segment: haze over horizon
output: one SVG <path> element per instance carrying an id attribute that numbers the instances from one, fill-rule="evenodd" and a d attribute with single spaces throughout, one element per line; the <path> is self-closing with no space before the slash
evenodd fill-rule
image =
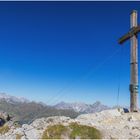
<path id="1" fill-rule="evenodd" d="M 0 19 L 1 17 L 0 27 L 0 92 L 4 92 L 10 95 L 24 97 L 30 100 L 41 101 L 47 104 L 54 104 L 61 101 L 70 102 L 78 102 L 93 103 L 96 101 L 101 101 L 104 105 L 113 106 L 117 104 L 117 100 L 119 76 L 119 70 L 121 75 L 120 82 L 120 89 L 119 104 L 122 105 L 129 106 L 129 84 L 130 68 L 129 64 L 130 60 L 130 43 L 129 41 L 122 46 L 118 45 L 117 39 L 129 30 L 130 26 L 130 14 L 133 9 L 138 10 L 139 22 L 140 24 L 140 6 L 139 2 L 96 2 L 91 2 L 1 2 L 0 9 Z M 121 53 L 122 54 L 121 63 L 120 62 Z"/>

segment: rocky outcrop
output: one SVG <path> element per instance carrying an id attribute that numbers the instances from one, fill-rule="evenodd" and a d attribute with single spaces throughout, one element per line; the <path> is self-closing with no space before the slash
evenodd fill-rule
<path id="1" fill-rule="evenodd" d="M 72 119 L 68 117 L 60 116 L 59 116 L 44 118 L 37 119 L 30 124 L 31 125 L 25 124 L 24 124 L 20 127 L 19 127 L 12 125 L 6 124 L 9 128 L 9 131 L 4 134 L 0 134 L 0 139 L 5 138 L 10 138 L 16 139 L 14 138 L 29 139 L 39 139 L 41 138 L 43 133 L 48 126 L 58 124 L 62 124 L 65 126 L 70 125 L 68 124 L 73 123 L 75 122 L 82 125 L 85 125 L 97 128 L 101 133 L 103 138 L 107 138 L 108 139 L 112 138 L 116 139 L 127 138 L 140 138 L 140 113 L 124 113 L 123 109 L 117 110 L 119 109 L 115 109 L 111 110 L 106 110 L 101 112 L 89 114 L 84 114 L 77 117 L 76 119 Z"/>
<path id="2" fill-rule="evenodd" d="M 140 113 L 124 113 L 123 109 L 117 110 L 119 109 L 115 109 L 113 110 L 109 110 L 103 111 L 99 113 L 90 114 L 80 115 L 77 119 L 80 123 L 90 125 L 88 126 L 93 126 L 100 130 L 104 138 L 111 139 L 109 138 L 118 139 L 123 139 L 128 138 L 126 139 L 136 138 L 140 138 Z"/>
<path id="3" fill-rule="evenodd" d="M 60 116 L 62 117 L 57 116 L 55 117 L 51 117 L 38 119 L 34 121 L 34 122 L 29 125 L 28 124 L 24 124 L 20 127 L 12 126 L 7 125 L 9 124 L 4 124 L 6 125 L 10 128 L 9 131 L 4 134 L 2 134 L 0 135 L 0 139 L 5 138 L 16 139 L 17 136 L 21 136 L 21 139 L 39 139 L 41 138 L 43 133 L 48 126 L 58 124 L 68 125 L 70 123 L 75 122 L 75 120 L 71 119 L 68 117 Z"/>

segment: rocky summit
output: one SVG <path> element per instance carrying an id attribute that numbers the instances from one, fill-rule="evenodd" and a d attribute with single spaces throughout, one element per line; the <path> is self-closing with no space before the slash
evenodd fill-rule
<path id="1" fill-rule="evenodd" d="M 15 125 L 11 122 L 7 122 L 4 126 L 0 127 L 0 139 L 4 138 L 8 139 L 9 138 L 17 139 L 15 138 L 22 139 L 39 139 L 43 137 L 44 133 L 50 126 L 59 125 L 61 131 L 59 133 L 62 131 L 63 135 L 60 134 L 61 137 L 58 136 L 58 138 L 65 138 L 69 139 L 71 135 L 69 134 L 72 132 L 68 132 L 68 130 L 72 130 L 70 129 L 64 129 L 67 126 L 74 123 L 79 125 L 80 126 L 84 126 L 83 128 L 86 126 L 90 128 L 95 128 L 96 130 L 96 137 L 98 133 L 99 130 L 101 136 L 96 138 L 118 139 L 126 138 L 129 139 L 134 138 L 132 139 L 138 138 L 139 140 L 140 136 L 140 113 L 125 113 L 123 109 L 113 109 L 111 110 L 107 110 L 96 113 L 86 114 L 81 115 L 74 119 L 72 119 L 68 117 L 62 116 L 58 116 L 43 118 L 37 119 L 30 124 L 24 124 L 21 126 Z M 51 134 L 52 138 L 54 134 L 55 136 L 55 132 Z M 73 138 L 83 138 L 79 136 L 75 137 Z M 68 133 L 64 133 L 64 130 L 66 130 L 67 132 Z M 46 134 L 47 136 L 48 134 L 49 130 Z M 48 135 L 47 138 L 49 137 Z"/>

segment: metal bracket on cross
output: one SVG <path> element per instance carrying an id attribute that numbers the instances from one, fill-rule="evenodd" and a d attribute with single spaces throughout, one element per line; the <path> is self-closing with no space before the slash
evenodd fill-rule
<path id="1" fill-rule="evenodd" d="M 130 84 L 129 89 L 131 93 L 138 93 L 138 91 L 139 85 L 134 85 Z"/>

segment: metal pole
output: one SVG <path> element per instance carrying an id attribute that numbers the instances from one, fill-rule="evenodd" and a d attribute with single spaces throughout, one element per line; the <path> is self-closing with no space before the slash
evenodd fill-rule
<path id="1" fill-rule="evenodd" d="M 130 57 L 131 55 L 130 66 L 131 69 L 130 72 L 131 70 L 130 74 L 131 72 L 130 77 L 130 111 L 133 112 L 138 112 L 138 42 L 137 35 L 133 35 L 131 38 L 130 43 L 131 41 L 131 52 Z M 133 10 L 130 16 L 130 18 L 131 28 L 136 27 L 137 27 L 137 11 L 135 10 Z"/>

